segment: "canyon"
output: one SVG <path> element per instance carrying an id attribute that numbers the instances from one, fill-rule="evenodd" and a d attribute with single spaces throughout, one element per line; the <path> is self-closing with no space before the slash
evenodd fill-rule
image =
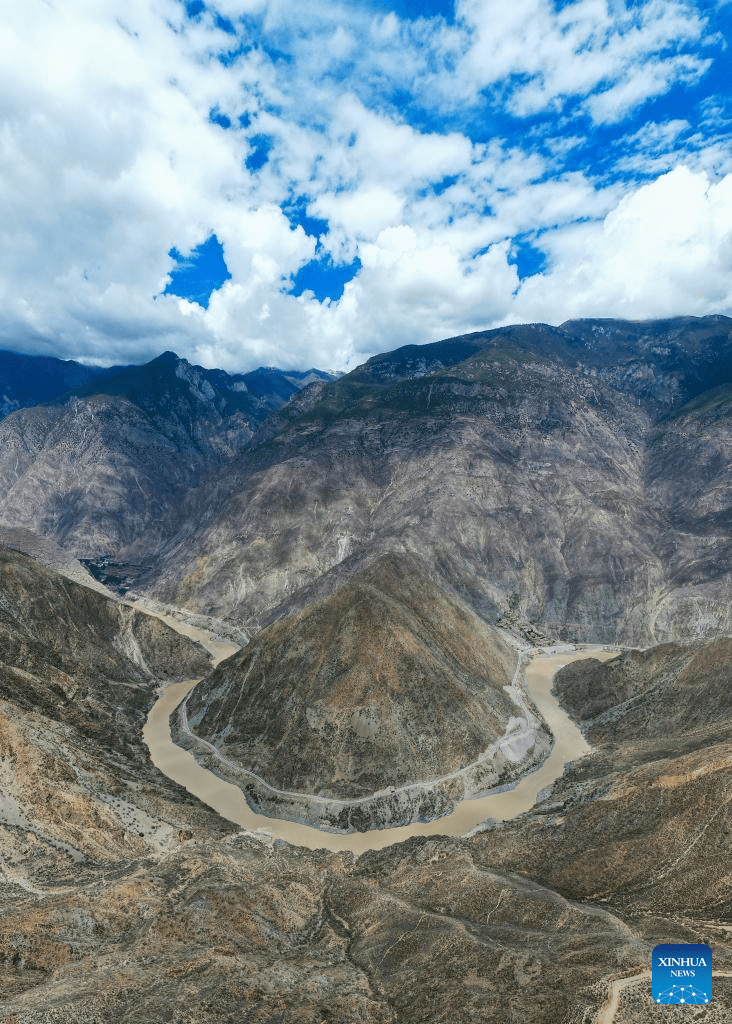
<path id="1" fill-rule="evenodd" d="M 169 352 L 150 363 L 78 380 L 52 365 L 72 390 L 7 395 L 0 433 L 0 1018 L 10 1024 L 289 1021 L 634 1023 L 655 1013 L 645 973 L 657 942 L 706 942 L 714 949 L 714 996 L 704 1020 L 732 1020 L 732 722 L 731 529 L 732 320 L 716 316 L 644 322 L 601 320 L 509 327 L 378 355 L 347 375 L 258 371 L 244 379 L 191 365 Z"/>

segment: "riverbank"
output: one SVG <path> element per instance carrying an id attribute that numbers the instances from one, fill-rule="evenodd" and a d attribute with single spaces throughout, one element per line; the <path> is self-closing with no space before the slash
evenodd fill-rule
<path id="1" fill-rule="evenodd" d="M 607 660 L 618 654 L 602 646 L 583 645 L 581 649 L 538 650 L 523 669 L 523 688 L 554 736 L 552 751 L 539 768 L 528 773 L 514 786 L 474 799 L 463 800 L 451 813 L 427 822 L 417 822 L 395 828 L 341 834 L 322 830 L 306 824 L 258 814 L 249 807 L 241 790 L 199 764 L 192 753 L 173 743 L 170 732 L 170 715 L 199 680 L 191 680 L 166 686 L 149 714 L 143 735 L 154 764 L 165 774 L 229 820 L 270 840 L 280 839 L 311 849 L 325 849 L 335 852 L 349 851 L 357 855 L 418 836 L 440 835 L 461 836 L 475 830 L 489 820 L 509 820 L 530 809 L 541 791 L 548 787 L 563 773 L 565 763 L 588 754 L 589 748 L 580 731 L 563 710 L 551 692 L 553 678 L 558 669 L 569 662 L 591 657 Z M 160 616 L 173 627 L 204 644 L 219 661 L 233 651 L 205 632 L 168 616 Z"/>

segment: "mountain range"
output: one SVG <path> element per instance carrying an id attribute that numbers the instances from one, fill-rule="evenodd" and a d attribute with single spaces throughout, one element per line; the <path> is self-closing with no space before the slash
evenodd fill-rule
<path id="1" fill-rule="evenodd" d="M 54 357 L 26 355 L 3 349 L 0 353 L 0 419 L 18 409 L 51 401 L 74 388 L 119 371 L 124 368 L 112 366 L 108 368 L 92 367 L 70 360 L 62 360 Z"/>
<path id="2" fill-rule="evenodd" d="M 104 386 L 106 394 L 143 394 L 155 379 L 155 370 L 138 376 L 135 366 L 93 366 L 54 357 L 29 355 L 3 349 L 0 353 L 0 419 L 18 409 L 55 401 L 75 391 L 81 396 L 98 393 L 102 379 L 115 376 L 115 381 Z M 199 367 L 201 378 L 251 414 L 277 408 L 301 388 L 314 380 L 331 379 L 337 375 L 317 370 L 301 371 L 262 367 L 248 373 L 230 374 L 222 370 L 206 370 Z M 162 358 L 171 357 L 174 353 L 165 353 Z"/>
<path id="3" fill-rule="evenodd" d="M 714 951 L 714 998 L 698 1018 L 721 1023 L 732 1014 L 732 687 L 732 318 L 713 316 L 642 322 L 590 320 L 508 327 L 381 354 L 346 375 L 261 370 L 242 376 L 197 367 L 169 352 L 142 366 L 104 370 L 5 353 L 0 364 L 0 713 L 0 1019 L 11 1024 L 238 1024 L 242 1022 L 640 1024 L 654 1016 L 647 970 L 656 942 L 707 942 Z M 527 811 L 507 820 L 486 819 L 470 835 L 421 835 L 377 849 L 338 853 L 296 845 L 224 819 L 153 763 L 141 732 L 162 690 L 199 680 L 171 718 L 173 738 L 219 778 L 234 782 L 266 823 L 282 817 L 358 840 L 384 827 L 433 821 L 487 788 L 510 785 L 545 759 L 556 738 L 522 687 L 522 666 L 535 651 L 558 648 L 558 665 L 579 641 L 614 648 L 560 668 L 553 693 L 586 740 L 585 755 L 567 764 Z M 242 648 L 216 666 L 209 653 L 226 637 Z M 688 1007 L 662 1007 L 669 1021 L 698 1012 Z"/>
<path id="4" fill-rule="evenodd" d="M 20 410 L 0 421 L 0 488 L 3 524 L 29 528 L 94 565 L 98 560 L 134 562 L 149 558 L 185 521 L 192 495 L 210 475 L 222 471 L 253 437 L 264 419 L 310 381 L 330 378 L 321 371 L 290 373 L 263 368 L 251 373 L 232 376 L 222 371 L 194 367 L 169 352 L 147 364 L 128 368 L 86 382 L 44 404 L 36 404 Z"/>
<path id="5" fill-rule="evenodd" d="M 49 537 L 79 559 L 123 565 L 126 585 L 172 604 L 236 621 L 251 631 L 336 589 L 349 575 L 387 553 L 407 554 L 489 623 L 502 623 L 526 636 L 643 644 L 729 632 L 732 502 L 728 478 L 732 373 L 731 320 L 717 316 L 648 322 L 586 321 L 501 329 L 382 355 L 335 381 L 314 373 L 288 399 L 254 397 L 217 373 L 192 366 L 171 354 L 76 389 L 53 403 L 17 411 L 0 422 L 0 522 Z"/>

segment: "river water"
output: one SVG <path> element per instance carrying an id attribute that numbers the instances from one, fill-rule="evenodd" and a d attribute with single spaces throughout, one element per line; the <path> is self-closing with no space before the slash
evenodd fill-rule
<path id="1" fill-rule="evenodd" d="M 241 790 L 199 765 L 192 754 L 172 743 L 169 721 L 171 713 L 199 680 L 192 680 L 166 685 L 150 712 L 142 735 L 153 762 L 162 772 L 227 819 L 248 830 L 265 832 L 273 839 L 282 839 L 294 845 L 337 852 L 350 851 L 358 855 L 369 850 L 380 849 L 415 836 L 443 835 L 464 836 L 489 819 L 508 820 L 530 809 L 536 801 L 537 795 L 562 774 L 565 764 L 586 754 L 590 749 L 576 725 L 572 722 L 551 693 L 552 680 L 557 670 L 570 662 L 590 657 L 605 660 L 618 655 L 601 647 L 584 646 L 581 650 L 550 654 L 537 653 L 524 669 L 528 692 L 556 739 L 550 755 L 540 768 L 526 775 L 513 788 L 462 802 L 452 813 L 430 822 L 362 833 L 336 834 L 303 824 L 257 814 L 247 804 Z M 170 625 L 209 648 L 218 662 L 237 650 L 234 645 L 214 640 L 204 632 L 164 615 L 158 616 Z"/>

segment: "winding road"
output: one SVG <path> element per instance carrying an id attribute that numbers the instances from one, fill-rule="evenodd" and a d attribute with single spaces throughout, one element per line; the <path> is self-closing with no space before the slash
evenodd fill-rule
<path id="1" fill-rule="evenodd" d="M 327 849 L 334 852 L 350 851 L 357 855 L 370 850 L 380 849 L 415 836 L 441 835 L 460 836 L 468 834 L 489 819 L 508 820 L 530 809 L 536 801 L 538 794 L 549 786 L 562 774 L 565 764 L 586 754 L 589 748 L 580 731 L 563 710 L 551 692 L 553 677 L 557 670 L 571 661 L 592 657 L 606 660 L 618 654 L 601 646 L 583 645 L 581 649 L 559 648 L 534 653 L 527 665 L 522 658 L 517 675 L 523 674 L 523 686 L 551 730 L 555 740 L 551 753 L 538 770 L 529 773 L 510 789 L 463 801 L 452 813 L 431 821 L 364 833 L 334 833 L 303 824 L 258 814 L 249 807 L 241 790 L 199 765 L 192 753 L 171 742 L 169 716 L 199 680 L 190 680 L 165 686 L 149 714 L 143 734 L 154 764 L 165 774 L 227 819 L 250 831 L 312 849 Z M 218 640 L 205 631 L 138 603 L 137 607 L 156 615 L 184 635 L 200 642 L 212 653 L 216 664 L 236 651 L 235 645 Z"/>
<path id="2" fill-rule="evenodd" d="M 644 982 L 648 985 L 648 999 L 652 1003 L 650 992 L 651 970 L 646 968 L 631 976 L 610 980 L 609 985 L 609 992 L 607 1000 L 599 1010 L 595 1018 L 594 1024 L 613 1024 L 617 1012 L 619 1008 L 622 992 L 629 987 Z M 717 978 L 724 977 L 732 977 L 732 971 L 720 970 L 713 970 L 712 975 Z"/>

